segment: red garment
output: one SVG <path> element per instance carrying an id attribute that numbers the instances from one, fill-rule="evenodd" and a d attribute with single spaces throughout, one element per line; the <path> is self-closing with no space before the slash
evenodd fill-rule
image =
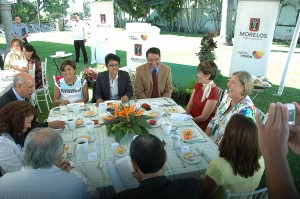
<path id="1" fill-rule="evenodd" d="M 152 72 L 153 83 L 152 98 L 156 98 L 159 97 L 158 90 L 158 83 L 157 72 L 158 71 L 154 70 Z"/>
<path id="2" fill-rule="evenodd" d="M 191 115 L 194 117 L 196 117 L 202 114 L 202 112 L 207 101 L 208 100 L 218 100 L 219 98 L 219 92 L 217 87 L 214 87 L 212 88 L 210 93 L 208 99 L 205 99 L 202 103 L 201 101 L 203 93 L 204 92 L 202 88 L 203 88 L 203 85 L 200 83 L 196 83 L 195 88 L 194 86 L 195 92 L 193 98 L 193 106 L 191 110 Z M 200 128 L 204 131 L 206 130 L 208 124 L 215 114 L 216 108 L 215 106 L 215 108 L 211 114 L 207 119 L 208 120 L 197 123 Z"/>

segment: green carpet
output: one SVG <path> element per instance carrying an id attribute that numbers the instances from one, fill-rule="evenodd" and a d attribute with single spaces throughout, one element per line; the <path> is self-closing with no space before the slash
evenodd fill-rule
<path id="1" fill-rule="evenodd" d="M 188 86 L 193 82 L 195 82 L 198 80 L 197 75 L 196 77 L 198 71 L 196 66 L 185 65 L 181 64 L 177 64 L 173 63 L 163 62 L 165 64 L 171 67 L 172 77 L 172 81 L 175 85 Z"/>

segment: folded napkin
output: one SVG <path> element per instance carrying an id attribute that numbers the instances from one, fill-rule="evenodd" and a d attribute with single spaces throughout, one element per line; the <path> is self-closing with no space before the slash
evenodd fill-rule
<path id="1" fill-rule="evenodd" d="M 170 115 L 170 119 L 172 120 L 179 121 L 187 121 L 192 119 L 193 117 L 190 115 L 185 114 L 181 113 L 173 113 Z"/>

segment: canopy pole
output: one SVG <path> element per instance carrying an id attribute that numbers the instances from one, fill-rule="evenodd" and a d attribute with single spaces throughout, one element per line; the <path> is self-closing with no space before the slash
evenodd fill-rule
<path id="1" fill-rule="evenodd" d="M 284 86 L 286 79 L 286 77 L 290 63 L 292 57 L 294 53 L 297 42 L 300 29 L 300 15 L 299 13 L 297 23 L 295 29 L 291 43 L 289 52 L 288 56 L 282 76 L 280 84 L 277 95 L 280 96 L 281 96 L 283 92 Z"/>

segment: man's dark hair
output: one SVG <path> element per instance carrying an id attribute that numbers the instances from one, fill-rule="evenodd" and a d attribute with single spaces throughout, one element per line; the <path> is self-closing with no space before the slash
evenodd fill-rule
<path id="1" fill-rule="evenodd" d="M 130 155 L 132 160 L 136 162 L 139 168 L 144 174 L 157 172 L 158 171 L 162 168 L 165 162 L 166 154 L 164 147 L 164 143 L 158 138 L 155 136 L 151 134 L 143 134 L 141 135 L 140 135 L 132 141 L 130 148 Z"/>
<path id="2" fill-rule="evenodd" d="M 79 16 L 80 15 L 76 12 L 77 13 L 73 13 L 73 15 L 75 15 Z"/>
<path id="3" fill-rule="evenodd" d="M 148 49 L 146 53 L 146 56 L 147 58 L 149 53 L 160 55 L 158 56 L 161 57 L 160 50 L 161 49 L 154 47 L 152 47 Z"/>
<path id="4" fill-rule="evenodd" d="M 108 66 L 108 64 L 110 60 L 112 60 L 117 61 L 120 65 L 120 57 L 112 53 L 110 53 L 106 55 L 105 58 L 105 63 L 107 68 Z"/>

